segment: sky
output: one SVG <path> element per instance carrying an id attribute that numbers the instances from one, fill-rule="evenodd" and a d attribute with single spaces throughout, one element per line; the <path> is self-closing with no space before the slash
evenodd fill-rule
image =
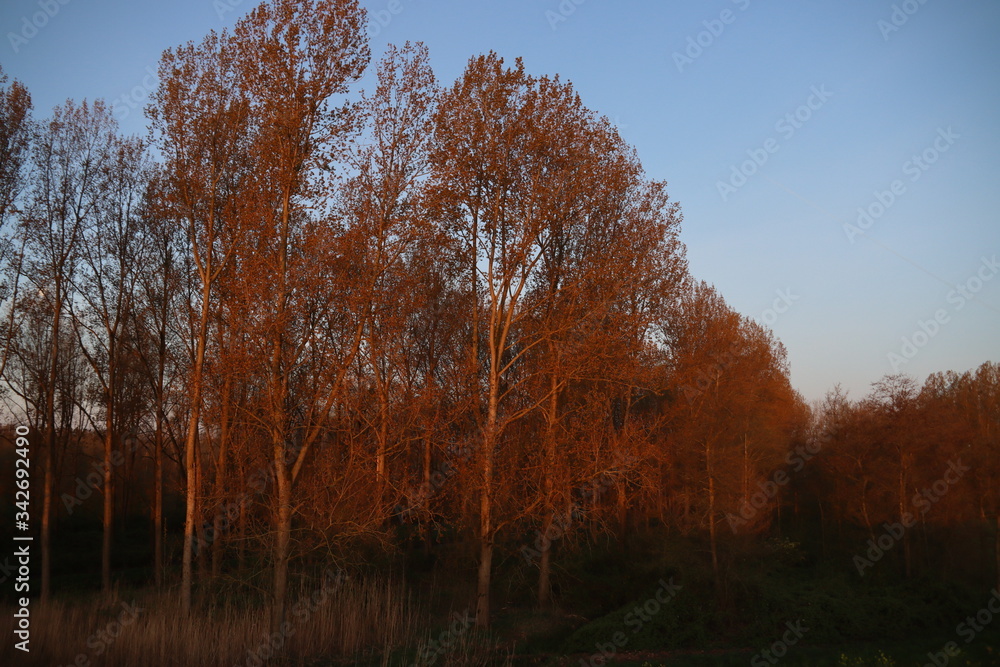
<path id="1" fill-rule="evenodd" d="M 426 42 L 439 82 L 452 84 L 472 56 L 494 50 L 506 59 L 522 57 L 529 73 L 558 75 L 573 83 L 588 107 L 610 118 L 638 152 L 650 178 L 663 179 L 685 215 L 681 233 L 693 276 L 714 284 L 734 309 L 769 326 L 787 349 L 793 385 L 812 403 L 836 385 L 861 399 L 884 374 L 905 373 L 922 382 L 931 371 L 967 371 L 986 361 L 1000 362 L 1000 3 L 993 0 L 708 0 L 365 0 L 374 62 L 388 43 Z M 0 65 L 30 89 L 40 119 L 65 99 L 106 99 L 126 133 L 146 133 L 142 107 L 156 84 L 156 64 L 162 50 L 234 25 L 255 3 L 249 0 L 5 0 L 0 7 Z M 371 88 L 374 67 L 358 85 Z"/>

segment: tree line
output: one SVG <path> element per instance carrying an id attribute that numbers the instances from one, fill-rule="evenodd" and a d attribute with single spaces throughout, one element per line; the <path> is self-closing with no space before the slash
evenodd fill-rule
<path id="1" fill-rule="evenodd" d="M 679 235 L 682 216 L 665 183 L 647 176 L 634 149 L 560 77 L 534 75 L 492 53 L 474 57 L 452 85 L 438 84 L 423 44 L 391 45 L 376 67 L 372 91 L 355 91 L 370 62 L 365 13 L 355 0 L 267 0 L 226 31 L 163 52 L 158 86 L 147 107 L 149 137 L 123 136 L 103 101 L 68 101 L 37 121 L 25 86 L 0 79 L 0 204 L 3 317 L 0 368 L 11 421 L 31 426 L 42 597 L 48 599 L 59 528 L 82 502 L 79 476 L 98 471 L 90 490 L 102 499 L 102 586 L 112 587 L 116 524 L 131 512 L 149 516 L 152 581 L 161 587 L 177 577 L 185 610 L 198 587 L 249 567 L 267 570 L 276 627 L 284 620 L 292 575 L 317 560 L 360 558 L 367 550 L 438 549 L 457 543 L 476 573 L 475 622 L 489 625 L 496 557 L 516 554 L 530 570 L 538 605 L 552 603 L 555 558 L 590 542 L 656 528 L 703 536 L 720 591 L 727 543 L 783 529 L 782 510 L 821 528 L 823 543 L 849 545 L 859 530 L 877 543 L 882 526 L 920 514 L 898 551 L 905 574 L 935 566 L 943 556 L 925 537 L 936 527 L 996 522 L 996 567 L 1000 572 L 1000 505 L 991 481 L 997 473 L 1000 369 L 989 362 L 973 373 L 932 375 L 922 388 L 903 376 L 887 376 L 857 403 L 836 390 L 812 409 L 790 386 L 785 348 L 764 325 L 733 310 L 712 286 L 690 276 Z M 934 486 L 952 461 L 970 468 L 944 495 Z M 163 523 L 171 498 L 183 504 L 183 537 Z M 80 467 L 91 453 L 100 465 Z"/>

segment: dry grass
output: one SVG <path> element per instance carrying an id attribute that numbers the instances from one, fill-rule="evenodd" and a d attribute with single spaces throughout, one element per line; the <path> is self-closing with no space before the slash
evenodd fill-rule
<path id="1" fill-rule="evenodd" d="M 290 605 L 282 633 L 272 633 L 269 626 L 270 610 L 262 606 L 251 608 L 231 600 L 218 600 L 187 617 L 182 614 L 178 595 L 169 593 L 114 596 L 75 602 L 56 601 L 44 606 L 35 601 L 31 607 L 31 655 L 14 649 L 12 608 L 3 608 L 0 628 L 5 640 L 0 651 L 0 665 L 104 665 L 112 667 L 147 665 L 163 667 L 232 667 L 238 665 L 312 665 L 348 661 L 361 654 L 378 655 L 394 647 L 417 644 L 417 613 L 400 584 L 377 579 L 363 582 L 329 580 L 302 592 Z"/>

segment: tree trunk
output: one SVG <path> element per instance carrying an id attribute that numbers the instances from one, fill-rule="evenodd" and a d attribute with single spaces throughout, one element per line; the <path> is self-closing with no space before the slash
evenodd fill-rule
<path id="1" fill-rule="evenodd" d="M 203 585 L 208 581 L 209 567 L 209 553 L 211 541 L 206 534 L 205 509 L 205 499 L 203 490 L 196 498 L 195 513 L 196 521 L 195 526 L 196 530 L 197 548 L 198 582 Z M 196 481 L 195 488 L 200 491 L 206 488 L 204 480 L 204 471 L 205 465 L 201 456 L 200 439 L 195 451 L 195 463 Z"/>
<path id="2" fill-rule="evenodd" d="M 155 435 L 154 436 L 154 504 L 153 511 L 154 539 L 154 580 L 157 588 L 162 588 L 164 576 L 163 541 L 163 459 L 165 414 L 164 409 L 164 380 L 167 358 L 167 345 L 166 338 L 168 317 L 170 312 L 168 298 L 168 273 L 172 265 L 172 255 L 169 251 L 169 245 L 165 244 L 166 251 L 164 264 L 161 269 L 164 291 L 160 298 L 159 309 L 157 360 Z"/>
<path id="3" fill-rule="evenodd" d="M 276 319 L 277 325 L 273 333 L 270 369 L 271 430 L 277 490 L 276 535 L 274 558 L 273 602 L 272 631 L 279 632 L 284 620 L 288 581 L 289 552 L 292 511 L 291 499 L 292 481 L 286 461 L 288 429 L 287 407 L 288 389 L 286 370 L 284 366 L 286 314 L 288 306 L 288 257 L 291 193 L 287 186 L 283 193 L 278 244 L 278 258 L 276 274 L 277 288 Z"/>
<path id="4" fill-rule="evenodd" d="M 483 486 L 480 499 L 480 557 L 477 582 L 477 598 L 476 627 L 488 628 L 490 624 L 490 604 L 491 570 L 493 547 L 492 501 L 494 430 L 496 415 L 495 397 L 491 397 L 488 420 L 483 449 Z"/>
<path id="5" fill-rule="evenodd" d="M 158 395 L 157 400 L 157 409 L 154 440 L 154 491 L 153 514 L 154 537 L 153 541 L 154 559 L 154 580 L 157 588 L 162 588 L 164 576 L 163 549 L 163 428 L 162 397 Z M 162 387 L 162 378 L 160 386 Z"/>
<path id="6" fill-rule="evenodd" d="M 490 623 L 490 599 L 491 577 L 491 566 L 493 551 L 492 539 L 484 536 L 481 541 L 480 555 L 477 582 L 477 588 L 476 627 L 483 628 L 488 628 Z"/>
<path id="7" fill-rule="evenodd" d="M 551 602 L 551 587 L 550 576 L 552 543 L 546 539 L 541 540 L 543 547 L 540 554 L 539 567 L 538 590 L 538 604 L 540 608 L 546 608 L 550 606 Z M 542 530 L 542 535 L 545 536 L 549 535 L 553 519 L 552 513 L 548 513 L 543 523 Z"/>
<path id="8" fill-rule="evenodd" d="M 58 375 L 58 359 L 62 301 L 61 285 L 57 279 L 55 287 L 55 296 L 50 357 L 50 363 L 46 401 L 47 443 L 45 453 L 45 476 L 43 484 L 43 504 L 41 534 L 42 566 L 41 601 L 48 602 L 51 592 L 51 545 L 50 541 L 52 513 L 52 500 L 55 483 L 55 459 L 56 437 L 55 411 L 56 382 Z"/>
<path id="9" fill-rule="evenodd" d="M 378 416 L 376 464 L 376 473 L 380 516 L 382 516 L 382 506 L 386 501 L 387 484 L 388 480 L 387 469 L 388 427 L 388 411 L 389 413 L 387 390 L 383 383 L 384 379 L 374 352 L 380 349 L 379 344 L 375 342 L 373 337 L 371 344 L 373 348 L 372 368 L 379 408 Z"/>
<path id="10" fill-rule="evenodd" d="M 224 384 L 219 450 L 215 468 L 214 500 L 215 510 L 212 526 L 211 559 L 211 577 L 214 581 L 220 576 L 225 542 L 223 531 L 223 523 L 228 514 L 225 499 L 225 491 L 227 456 L 231 422 L 230 416 L 233 402 L 232 389 L 232 376 L 227 374 Z"/>
<path id="11" fill-rule="evenodd" d="M 50 540 L 53 490 L 55 434 L 54 426 L 50 421 L 48 425 L 47 440 L 44 457 L 45 463 L 45 474 L 43 484 L 43 504 L 40 539 L 42 555 L 41 588 L 41 602 L 48 602 L 51 590 L 51 549 Z"/>
<path id="12" fill-rule="evenodd" d="M 545 516 L 542 536 L 549 536 L 555 508 L 555 486 L 553 477 L 556 463 L 556 431 L 558 415 L 558 381 L 554 371 L 550 378 L 550 388 L 549 403 L 547 411 L 547 425 L 545 443 L 545 459 L 543 467 L 545 501 L 543 505 Z M 552 544 L 546 539 L 542 539 L 543 547 L 539 563 L 538 596 L 537 600 L 539 607 L 544 608 L 549 606 L 551 602 L 551 590 L 550 573 Z"/>
<path id="13" fill-rule="evenodd" d="M 284 447 L 275 446 L 275 462 L 277 471 L 278 510 L 276 520 L 276 532 L 273 597 L 274 601 L 272 628 L 277 632 L 283 625 L 288 583 L 289 550 L 291 527 L 291 482 L 287 473 L 287 467 L 284 462 Z"/>
<path id="14" fill-rule="evenodd" d="M 431 478 L 432 455 L 431 424 L 426 424 L 424 430 L 424 440 L 421 491 L 417 499 L 421 506 L 417 508 L 419 520 L 423 526 L 423 540 L 425 557 L 431 554 L 432 545 L 430 503 L 432 493 Z"/>
<path id="15" fill-rule="evenodd" d="M 244 485 L 243 493 L 239 505 L 239 523 L 237 557 L 237 564 L 238 570 L 242 573 L 245 567 L 246 559 L 247 510 L 247 505 L 249 501 L 248 491 Z"/>
<path id="16" fill-rule="evenodd" d="M 191 404 L 185 452 L 186 492 L 186 506 L 181 588 L 182 610 L 184 614 L 190 614 L 193 576 L 192 561 L 195 532 L 197 489 L 196 454 L 197 439 L 200 417 L 200 409 L 202 378 L 206 347 L 211 290 L 211 277 L 212 266 L 209 260 L 206 273 L 203 277 L 201 314 L 191 388 Z"/>
<path id="17" fill-rule="evenodd" d="M 111 588 L 111 554 L 113 542 L 114 502 L 114 490 L 112 470 L 112 463 L 114 444 L 113 424 L 114 418 L 114 378 L 113 361 L 109 360 L 112 365 L 109 369 L 108 382 L 108 403 L 105 421 L 103 487 L 103 530 L 102 553 L 102 591 L 107 594 Z M 114 345 L 112 341 L 112 351 L 109 356 L 113 356 Z"/>

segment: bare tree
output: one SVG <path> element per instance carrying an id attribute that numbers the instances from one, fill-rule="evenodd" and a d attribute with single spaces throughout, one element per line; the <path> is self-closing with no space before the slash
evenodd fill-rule
<path id="1" fill-rule="evenodd" d="M 42 556 L 42 596 L 46 600 L 50 593 L 51 548 L 50 541 L 53 494 L 55 488 L 54 459 L 57 444 L 56 401 L 61 358 L 60 344 L 63 339 L 63 318 L 73 297 L 73 285 L 78 265 L 80 244 L 84 228 L 95 214 L 102 195 L 102 170 L 107 160 L 113 129 L 110 112 L 102 102 L 76 104 L 68 101 L 54 109 L 52 118 L 40 132 L 33 151 L 32 187 L 22 220 L 26 243 L 25 276 L 31 286 L 42 298 L 50 317 L 50 350 L 45 402 L 45 470 L 41 534 Z"/>
<path id="2" fill-rule="evenodd" d="M 138 296 L 138 282 L 141 268 L 147 265 L 149 255 L 144 246 L 143 223 L 151 166 L 141 141 L 110 136 L 100 175 L 100 197 L 92 216 L 82 230 L 80 248 L 80 271 L 74 280 L 77 299 L 69 303 L 74 331 L 99 387 L 104 424 L 95 425 L 104 442 L 102 586 L 106 592 L 111 586 L 111 553 L 113 540 L 115 484 L 115 449 L 119 441 L 129 430 L 129 422 L 136 423 L 136 414 L 127 415 L 127 396 L 137 388 L 144 388 L 133 374 L 130 378 L 128 359 L 135 349 L 136 336 L 133 327 Z M 110 119 L 108 124 L 112 131 L 116 124 Z"/>

